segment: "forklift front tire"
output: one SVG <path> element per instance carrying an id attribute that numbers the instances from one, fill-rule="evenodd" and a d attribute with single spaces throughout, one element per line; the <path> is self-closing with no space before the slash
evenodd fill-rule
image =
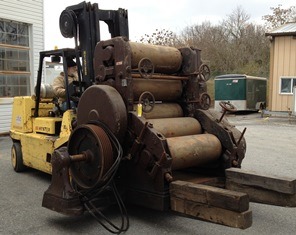
<path id="1" fill-rule="evenodd" d="M 11 160 L 13 168 L 16 172 L 20 172 L 24 171 L 26 167 L 24 166 L 23 161 L 22 153 L 21 148 L 21 144 L 18 142 L 14 142 L 11 149 Z"/>

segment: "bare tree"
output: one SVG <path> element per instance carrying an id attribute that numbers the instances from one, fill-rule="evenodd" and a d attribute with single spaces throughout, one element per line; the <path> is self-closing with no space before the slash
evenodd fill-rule
<path id="1" fill-rule="evenodd" d="M 220 26 L 213 25 L 208 21 L 206 21 L 201 24 L 199 24 L 188 26 L 182 31 L 180 38 L 184 45 L 194 47 L 202 50 L 202 56 L 203 60 L 210 64 L 211 70 L 214 71 L 222 70 L 226 70 L 227 65 L 225 64 L 229 62 L 228 58 L 227 60 L 222 59 L 223 57 L 225 58 L 227 51 L 227 38 L 225 34 L 224 29 Z"/>
<path id="2" fill-rule="evenodd" d="M 217 25 L 213 25 L 208 21 L 203 22 L 200 24 L 195 24 L 188 26 L 182 30 L 180 34 L 178 35 L 168 30 L 157 30 L 151 35 L 144 35 L 140 41 L 153 44 L 179 47 L 184 46 L 194 47 L 202 50 L 202 60 L 209 64 L 212 71 L 212 76 L 228 73 L 244 73 L 252 75 L 268 77 L 269 69 L 269 43 L 265 35 L 266 28 L 249 22 L 250 17 L 244 10 L 242 7 L 238 7 Z"/>
<path id="3" fill-rule="evenodd" d="M 226 73 L 244 73 L 259 76 L 268 76 L 269 56 L 269 43 L 265 35 L 265 27 L 247 22 L 250 18 L 249 16 L 242 7 L 238 7 L 218 25 L 213 25 L 209 22 L 204 22 L 201 24 L 192 25 L 185 28 L 182 32 L 180 38 L 185 45 L 197 47 L 202 50 L 202 58 L 209 62 L 213 75 L 216 75 Z"/>
<path id="4" fill-rule="evenodd" d="M 225 29 L 230 39 L 232 38 L 235 40 L 237 40 L 243 37 L 245 32 L 245 28 L 248 23 L 247 23 L 250 18 L 250 17 L 241 6 L 239 6 L 235 8 L 230 15 L 228 15 L 226 19 L 222 21 L 222 25 Z"/>
<path id="5" fill-rule="evenodd" d="M 276 28 L 288 22 L 296 22 L 296 10 L 295 6 L 292 6 L 286 9 L 282 8 L 282 5 L 280 4 L 276 7 L 271 7 L 270 9 L 272 10 L 272 14 L 263 16 L 262 19 L 266 21 L 266 26 L 268 30 Z"/>
<path id="6" fill-rule="evenodd" d="M 267 39 L 265 36 L 265 28 L 259 25 L 254 24 L 249 22 L 250 17 L 244 10 L 240 5 L 239 7 L 235 8 L 231 14 L 227 16 L 225 20 L 222 21 L 222 26 L 227 34 L 228 42 L 228 58 L 231 63 L 231 65 L 227 68 L 233 72 L 253 74 L 259 76 L 267 76 L 268 72 L 269 56 L 269 44 Z"/>
<path id="7" fill-rule="evenodd" d="M 147 43 L 157 45 L 174 46 L 178 45 L 179 41 L 178 43 L 177 35 L 173 32 L 169 30 L 165 29 L 156 29 L 151 35 L 147 34 L 146 34 L 140 38 L 140 42 L 145 43 Z"/>

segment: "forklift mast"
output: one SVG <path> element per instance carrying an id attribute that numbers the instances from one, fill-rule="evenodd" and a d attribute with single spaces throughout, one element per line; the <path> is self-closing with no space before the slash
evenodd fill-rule
<path id="1" fill-rule="evenodd" d="M 67 7 L 60 15 L 60 22 L 59 22 L 61 34 L 66 38 L 75 38 L 75 48 L 77 52 L 76 59 L 78 55 L 82 57 L 82 68 L 77 69 L 81 69 L 83 82 L 85 83 L 87 87 L 94 83 L 94 76 L 93 59 L 95 47 L 100 40 L 100 21 L 104 21 L 107 25 L 112 38 L 119 36 L 129 37 L 128 22 L 128 15 L 127 10 L 120 8 L 117 10 L 100 10 L 97 3 L 92 4 L 89 2 L 81 2 L 81 3 Z"/>
<path id="2" fill-rule="evenodd" d="M 65 62 L 67 57 L 71 58 L 75 58 L 78 66 L 79 86 L 81 92 L 82 92 L 81 83 L 83 83 L 84 89 L 94 84 L 95 80 L 93 62 L 94 53 L 96 44 L 100 41 L 100 21 L 104 21 L 107 25 L 112 38 L 114 37 L 121 36 L 129 38 L 128 21 L 128 15 L 127 10 L 120 8 L 117 10 L 100 10 L 97 3 L 92 4 L 84 1 L 76 5 L 69 6 L 61 13 L 59 23 L 61 34 L 66 38 L 74 38 L 75 42 L 75 49 L 66 48 L 58 50 L 40 52 L 39 64 L 36 88 L 36 99 L 34 117 L 38 117 L 40 94 L 40 89 L 42 78 L 43 58 L 53 56 L 62 57 Z M 69 110 L 70 106 L 70 100 L 68 86 L 67 76 L 65 76 L 66 97 L 67 107 Z M 67 73 L 67 66 L 64 62 L 64 72 Z M 82 60 L 82 67 L 80 63 L 80 57 Z"/>

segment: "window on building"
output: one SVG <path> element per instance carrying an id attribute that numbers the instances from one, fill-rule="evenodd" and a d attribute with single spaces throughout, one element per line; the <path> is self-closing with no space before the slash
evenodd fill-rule
<path id="1" fill-rule="evenodd" d="M 0 18 L 0 97 L 10 97 L 26 95 L 30 94 L 30 61 L 29 32 L 29 25 L 24 23 L 7 20 Z"/>
<path id="2" fill-rule="evenodd" d="M 280 93 L 283 94 L 292 94 L 293 92 L 293 87 L 296 86 L 296 77 L 281 77 L 280 84 Z"/>

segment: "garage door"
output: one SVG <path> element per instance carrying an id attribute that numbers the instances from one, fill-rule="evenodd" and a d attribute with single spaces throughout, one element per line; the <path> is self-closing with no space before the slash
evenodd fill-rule
<path id="1" fill-rule="evenodd" d="M 4 134 L 9 133 L 11 122 L 12 108 L 13 98 L 0 98 L 0 134 Z"/>

